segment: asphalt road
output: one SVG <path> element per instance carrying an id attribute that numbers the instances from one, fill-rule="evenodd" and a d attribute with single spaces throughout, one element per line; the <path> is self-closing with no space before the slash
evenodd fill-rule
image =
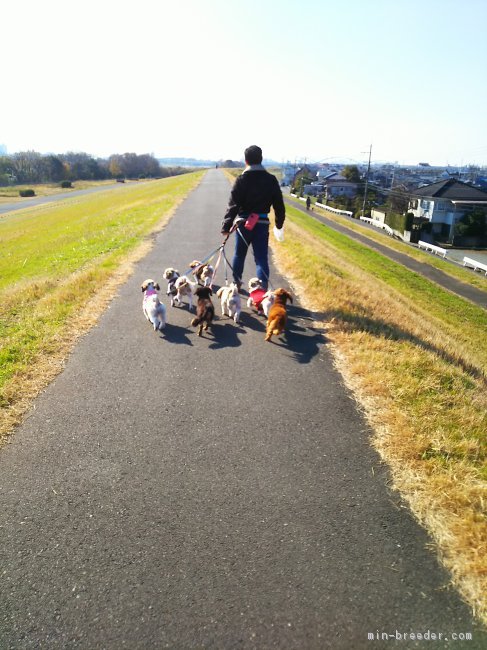
<path id="1" fill-rule="evenodd" d="M 97 186 L 95 187 L 82 190 L 75 190 L 68 192 L 64 192 L 48 196 L 40 196 L 15 202 L 0 204 L 0 214 L 4 214 L 15 211 L 27 208 L 72 198 L 83 195 L 97 193 L 102 191 L 113 190 L 121 187 L 125 187 L 125 185 L 121 183 L 113 183 L 115 184 Z"/>
<path id="2" fill-rule="evenodd" d="M 406 267 L 412 271 L 421 275 L 441 286 L 449 291 L 462 297 L 485 309 L 487 308 L 487 281 L 485 291 L 462 282 L 434 267 L 418 260 L 369 238 L 314 211 L 307 211 L 303 203 L 286 197 L 285 202 L 306 213 L 330 228 L 358 241 Z M 364 224 L 364 230 L 372 229 L 378 232 L 377 228 Z M 363 222 L 355 221 L 361 224 Z"/>
<path id="3" fill-rule="evenodd" d="M 289 341 L 264 342 L 264 322 L 245 308 L 241 326 L 220 317 L 208 335 L 198 339 L 187 308 L 168 308 L 169 323 L 163 334 L 155 333 L 142 316 L 140 283 L 147 277 L 161 278 L 166 265 L 184 269 L 193 258 L 200 258 L 220 243 L 219 229 L 230 186 L 221 172 L 213 169 L 183 204 L 93 330 L 80 341 L 61 374 L 40 397 L 9 445 L 0 451 L 0 558 L 0 649 L 48 648 L 127 649 L 331 648 L 336 649 L 389 648 L 395 641 L 368 640 L 368 634 L 440 633 L 452 640 L 452 634 L 474 633 L 471 643 L 429 642 L 427 647 L 485 648 L 487 640 L 450 584 L 449 578 L 427 546 L 429 539 L 388 486 L 388 473 L 369 444 L 370 431 L 335 368 L 322 333 L 313 327 L 314 316 L 296 304 L 290 308 Z M 396 641 L 396 648 L 424 647 L 425 641 Z M 254 274 L 253 260 L 247 260 L 246 278 Z M 287 285 L 273 270 L 273 285 Z"/>

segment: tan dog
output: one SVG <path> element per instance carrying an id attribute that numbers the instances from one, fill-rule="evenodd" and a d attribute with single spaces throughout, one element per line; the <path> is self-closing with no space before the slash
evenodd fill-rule
<path id="1" fill-rule="evenodd" d="M 280 288 L 273 292 L 274 298 L 274 302 L 270 308 L 269 311 L 267 323 L 265 340 L 270 342 L 272 335 L 278 335 L 284 332 L 287 320 L 286 303 L 288 299 L 292 303 L 292 295 L 284 289 Z"/>
<path id="2" fill-rule="evenodd" d="M 199 260 L 195 260 L 190 263 L 190 267 L 192 270 L 193 275 L 197 283 L 204 286 L 210 286 L 214 271 L 214 267 L 209 264 L 202 264 Z"/>
<path id="3" fill-rule="evenodd" d="M 238 291 L 238 287 L 236 283 L 232 283 L 228 286 L 221 287 L 216 294 L 221 302 L 221 308 L 223 316 L 227 315 L 234 320 L 235 324 L 239 322 L 241 310 L 241 300 Z"/>

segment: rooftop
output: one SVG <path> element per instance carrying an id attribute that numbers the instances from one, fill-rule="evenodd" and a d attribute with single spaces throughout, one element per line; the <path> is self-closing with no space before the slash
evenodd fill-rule
<path id="1" fill-rule="evenodd" d="M 487 201 L 487 192 L 483 191 L 463 182 L 451 178 L 437 182 L 420 188 L 414 191 L 414 195 L 419 197 L 438 198 L 460 201 Z"/>

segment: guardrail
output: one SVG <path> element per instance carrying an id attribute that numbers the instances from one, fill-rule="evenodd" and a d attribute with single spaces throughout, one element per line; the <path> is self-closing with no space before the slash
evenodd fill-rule
<path id="1" fill-rule="evenodd" d="M 422 248 L 432 253 L 441 255 L 444 257 L 446 257 L 448 251 L 445 249 L 432 244 L 421 240 L 417 242 L 420 249 Z"/>
<path id="2" fill-rule="evenodd" d="M 474 271 L 480 270 L 484 272 L 487 277 L 487 264 L 482 263 L 472 259 L 473 258 L 465 257 L 463 259 L 463 266 L 473 267 Z"/>
<path id="3" fill-rule="evenodd" d="M 353 212 L 352 211 L 340 210 L 327 205 L 317 202 L 316 203 L 315 205 L 321 208 L 331 212 L 335 214 L 343 215 L 351 217 L 353 216 Z"/>
<path id="4" fill-rule="evenodd" d="M 382 222 L 377 221 L 373 219 L 361 216 L 360 219 L 361 220 L 385 231 L 391 236 L 395 235 L 393 230 L 389 225 Z"/>

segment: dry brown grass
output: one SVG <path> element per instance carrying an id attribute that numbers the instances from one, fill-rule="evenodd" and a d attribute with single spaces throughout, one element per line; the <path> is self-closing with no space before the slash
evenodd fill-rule
<path id="1" fill-rule="evenodd" d="M 441 560 L 450 571 L 453 582 L 478 616 L 487 624 L 487 410 L 485 333 L 477 331 L 464 319 L 470 336 L 462 336 L 455 324 L 437 310 L 434 316 L 410 298 L 355 265 L 353 259 L 322 238 L 314 236 L 288 218 L 286 225 L 286 241 L 282 244 L 272 244 L 277 266 L 290 278 L 306 307 L 325 314 L 321 325 L 326 329 L 337 366 L 375 432 L 373 443 L 390 468 L 394 484 L 434 540 Z"/>

